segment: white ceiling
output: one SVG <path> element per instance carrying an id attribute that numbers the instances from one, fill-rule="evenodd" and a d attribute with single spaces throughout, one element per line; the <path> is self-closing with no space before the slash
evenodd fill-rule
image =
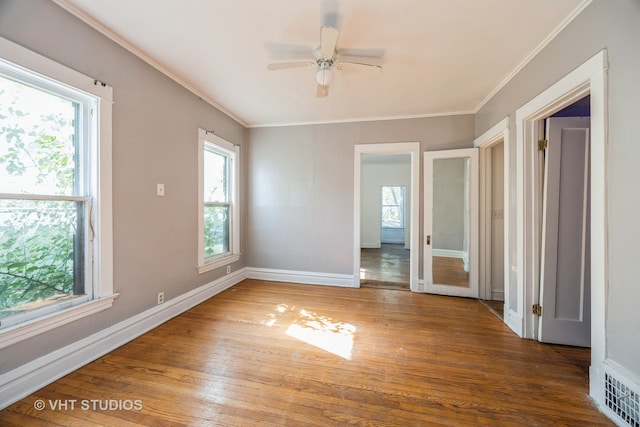
<path id="1" fill-rule="evenodd" d="M 398 118 L 473 113 L 580 11 L 588 4 L 588 0 L 241 0 L 53 0 L 61 5 L 248 127 Z M 328 98 L 316 98 L 315 68 L 301 68 L 273 71 L 266 70 L 267 63 L 312 59 L 312 50 L 319 45 L 320 27 L 323 23 L 339 28 L 338 50 L 353 49 L 375 58 L 361 58 L 357 61 L 382 65 L 383 72 L 348 69 L 336 72 Z"/>

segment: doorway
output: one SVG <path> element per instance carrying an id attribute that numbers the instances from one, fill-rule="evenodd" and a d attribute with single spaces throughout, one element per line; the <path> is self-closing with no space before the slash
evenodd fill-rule
<path id="1" fill-rule="evenodd" d="M 590 203 L 589 194 L 590 100 L 588 95 L 539 123 L 544 129 L 544 139 L 538 144 L 543 170 L 540 175 L 542 192 L 541 197 L 540 252 L 539 293 L 535 313 L 538 319 L 535 337 L 542 342 L 585 347 L 590 347 L 590 319 L 591 315 L 590 294 Z"/>
<path id="2" fill-rule="evenodd" d="M 509 117 L 506 117 L 475 140 L 473 145 L 479 149 L 480 199 L 479 215 L 480 251 L 479 255 L 480 283 L 480 299 L 508 324 L 517 322 L 518 317 L 512 307 L 516 306 L 513 299 L 516 294 L 511 289 L 511 269 L 509 252 L 510 218 L 510 206 L 509 202 L 510 188 L 510 150 Z"/>
<path id="3" fill-rule="evenodd" d="M 410 230 L 411 216 L 409 211 L 411 188 L 411 156 L 407 154 L 367 154 L 362 156 L 361 175 L 361 246 L 360 286 L 405 290 L 410 290 Z"/>
<path id="4" fill-rule="evenodd" d="M 404 229 L 400 233 L 404 235 L 404 244 L 400 244 L 402 250 L 408 253 L 408 288 L 413 291 L 418 291 L 419 223 L 419 209 L 420 143 L 416 142 L 405 143 L 355 144 L 354 170 L 354 223 L 353 260 L 354 269 L 353 280 L 353 287 L 361 287 L 361 274 L 366 274 L 364 270 L 365 266 L 362 257 L 362 249 L 382 249 L 382 186 L 405 187 L 404 194 L 405 201 L 404 216 Z M 395 180 L 377 182 L 373 191 L 364 192 L 364 188 L 369 185 L 366 177 L 369 172 L 367 167 L 371 163 L 383 163 L 396 162 L 395 169 L 403 169 L 406 174 L 405 183 Z M 367 199 L 372 196 L 377 201 L 376 208 L 369 208 Z M 397 239 L 397 232 L 393 238 Z M 395 246 L 391 249 L 400 249 Z"/>
<path id="5" fill-rule="evenodd" d="M 606 357 L 605 308 L 605 293 L 607 277 L 606 167 L 606 93 L 607 55 L 604 49 L 521 107 L 516 112 L 516 240 L 515 269 L 516 273 L 515 302 L 515 311 L 522 321 L 508 324 L 518 335 L 532 339 L 536 338 L 536 326 L 539 317 L 534 312 L 539 293 L 540 235 L 536 228 L 540 222 L 540 205 L 534 201 L 540 193 L 538 141 L 542 138 L 539 121 L 590 94 L 591 123 L 589 159 L 590 173 L 590 189 L 588 193 L 590 200 L 590 216 L 591 334 L 590 394 L 598 404 L 604 404 L 604 362 Z"/>

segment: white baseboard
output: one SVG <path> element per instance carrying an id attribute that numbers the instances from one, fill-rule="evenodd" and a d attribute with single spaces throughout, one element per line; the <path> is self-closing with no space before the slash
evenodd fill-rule
<path id="1" fill-rule="evenodd" d="M 404 245 L 405 243 L 405 239 L 385 239 L 380 242 L 383 244 L 400 244 Z"/>
<path id="2" fill-rule="evenodd" d="M 434 248 L 433 250 L 432 248 L 432 256 L 455 258 L 464 259 L 464 252 L 462 251 L 456 250 L 438 249 Z"/>
<path id="3" fill-rule="evenodd" d="M 505 310 L 504 317 L 505 322 L 510 329 L 520 337 L 523 337 L 523 318 L 517 314 L 517 313 L 510 309 Z"/>
<path id="4" fill-rule="evenodd" d="M 361 243 L 360 247 L 363 249 L 377 249 L 381 248 L 381 242 L 364 242 L 366 243 Z"/>
<path id="5" fill-rule="evenodd" d="M 504 290 L 492 290 L 491 293 L 491 299 L 493 300 L 504 301 Z"/>
<path id="6" fill-rule="evenodd" d="M 242 269 L 179 296 L 79 341 L 41 357 L 4 374 L 0 375 L 0 410 L 4 408 L 71 372 L 121 346 L 200 303 L 244 280 L 246 276 L 246 269 Z"/>
<path id="7" fill-rule="evenodd" d="M 343 274 L 325 273 L 301 271 L 258 268 L 247 268 L 247 277 L 253 279 L 257 279 L 269 281 L 276 281 L 318 285 L 325 285 L 343 287 L 354 287 L 354 279 L 353 275 Z"/>

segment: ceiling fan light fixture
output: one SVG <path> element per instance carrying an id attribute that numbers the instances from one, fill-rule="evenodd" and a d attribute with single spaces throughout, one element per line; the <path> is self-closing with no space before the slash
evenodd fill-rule
<path id="1" fill-rule="evenodd" d="M 330 68 L 326 68 L 322 67 L 316 74 L 316 80 L 318 84 L 324 86 L 328 86 L 333 80 L 334 74 L 333 76 L 333 72 Z"/>

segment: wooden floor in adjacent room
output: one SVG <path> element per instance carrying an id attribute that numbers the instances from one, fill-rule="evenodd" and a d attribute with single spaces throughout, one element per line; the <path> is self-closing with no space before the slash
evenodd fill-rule
<path id="1" fill-rule="evenodd" d="M 479 301 L 373 288 L 355 289 L 246 280 L 144 335 L 51 384 L 0 412 L 0 426 L 58 425 L 157 426 L 336 426 L 351 425 L 374 426 L 530 426 L 601 426 L 614 424 L 598 411 L 587 394 L 588 377 L 571 359 L 552 346 L 518 338 Z M 131 409 L 95 410 L 90 407 L 108 401 Z M 66 410 L 50 407 L 66 401 Z M 69 401 L 75 401 L 75 409 L 69 409 Z"/>

